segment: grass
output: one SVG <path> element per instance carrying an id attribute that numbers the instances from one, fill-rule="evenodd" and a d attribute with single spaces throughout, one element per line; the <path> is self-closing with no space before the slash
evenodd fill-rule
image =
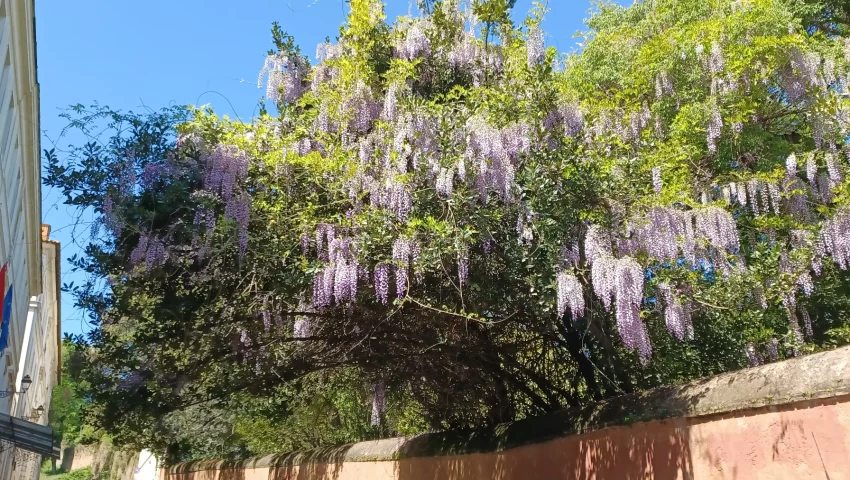
<path id="1" fill-rule="evenodd" d="M 84 468 L 62 473 L 50 474 L 49 470 L 42 470 L 40 477 L 40 480 L 92 480 L 93 477 L 91 468 Z"/>

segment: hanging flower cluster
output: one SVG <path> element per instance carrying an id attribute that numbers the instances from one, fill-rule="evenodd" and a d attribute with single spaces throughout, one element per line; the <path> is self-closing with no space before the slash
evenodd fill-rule
<path id="1" fill-rule="evenodd" d="M 667 72 L 663 71 L 656 76 L 655 85 L 655 93 L 657 98 L 661 98 L 666 95 L 674 95 L 675 93 L 671 79 Z"/>
<path id="2" fill-rule="evenodd" d="M 573 318 L 578 318 L 583 316 L 585 307 L 583 291 L 583 287 L 575 275 L 569 272 L 562 271 L 557 274 L 557 301 L 558 315 L 563 316 L 566 312 L 568 308 Z"/>
<path id="3" fill-rule="evenodd" d="M 380 263 L 375 268 L 373 278 L 374 276 L 375 293 L 377 300 L 381 303 L 386 305 L 388 303 L 389 293 L 389 281 L 390 265 L 386 263 Z"/>
<path id="4" fill-rule="evenodd" d="M 662 282 L 657 285 L 658 298 L 664 305 L 664 318 L 669 332 L 676 338 L 681 341 L 687 339 L 693 339 L 693 327 L 690 312 L 690 307 L 687 303 L 683 304 L 678 297 L 674 293 L 673 289 L 668 283 Z"/>
<path id="5" fill-rule="evenodd" d="M 748 344 L 745 348 L 745 353 L 748 359 L 749 365 L 751 367 L 756 367 L 762 365 L 762 360 L 758 354 L 756 350 L 754 345 Z"/>
<path id="6" fill-rule="evenodd" d="M 468 284 L 469 274 L 469 255 L 468 246 L 462 243 L 458 247 L 457 268 L 459 285 L 463 286 Z"/>
<path id="7" fill-rule="evenodd" d="M 571 137 L 576 137 L 581 133 L 584 127 L 584 114 L 579 105 L 569 103 L 559 106 L 559 112 L 560 116 L 563 120 L 563 125 L 566 136 Z"/>
<path id="8" fill-rule="evenodd" d="M 426 34 L 427 26 L 423 21 L 414 21 L 403 33 L 398 40 L 395 46 L 395 53 L 399 58 L 410 61 L 420 57 L 427 56 L 430 54 L 431 48 L 430 40 Z"/>
<path id="9" fill-rule="evenodd" d="M 652 181 L 653 189 L 656 194 L 661 195 L 663 186 L 661 174 L 661 167 L 653 167 L 652 172 Z"/>
<path id="10" fill-rule="evenodd" d="M 258 79 L 258 87 L 262 86 L 263 78 L 267 75 L 266 90 L 266 97 L 276 103 L 294 103 L 304 92 L 303 81 L 308 72 L 308 66 L 302 57 L 295 55 L 290 56 L 286 55 L 276 54 L 267 57 Z"/>
<path id="11" fill-rule="evenodd" d="M 102 209 L 104 217 L 104 223 L 111 233 L 116 237 L 119 237 L 124 227 L 124 223 L 119 215 L 117 214 L 115 202 L 112 197 L 112 196 L 107 195 L 103 202 Z"/>
<path id="12" fill-rule="evenodd" d="M 398 298 L 402 298 L 406 295 L 408 279 L 408 272 L 411 253 L 411 244 L 410 240 L 403 238 L 399 238 L 394 243 L 392 251 L 392 257 L 395 263 L 396 290 Z"/>
<path id="13" fill-rule="evenodd" d="M 327 307 L 333 304 L 346 304 L 352 302 L 356 299 L 358 283 L 359 265 L 353 240 L 346 237 L 336 237 L 335 230 L 332 225 L 320 224 L 316 231 L 316 248 L 319 258 L 325 262 L 322 269 L 315 273 L 313 280 L 313 298 L 315 307 Z"/>
<path id="14" fill-rule="evenodd" d="M 529 32 L 526 45 L 527 51 L 527 59 L 528 67 L 530 68 L 542 62 L 545 56 L 545 46 L 543 33 L 538 26 L 533 26 Z"/>
<path id="15" fill-rule="evenodd" d="M 630 220 L 626 232 L 629 236 L 616 242 L 620 258 L 615 257 L 613 247 L 614 235 L 598 226 L 590 226 L 585 238 L 585 255 L 591 266 L 591 276 L 594 291 L 608 310 L 616 303 L 618 326 L 625 345 L 637 350 L 644 362 L 648 359 L 652 351 L 646 328 L 638 316 L 643 297 L 644 273 L 632 256 L 642 252 L 660 261 L 677 262 L 680 258 L 694 265 L 710 262 L 727 275 L 731 266 L 724 253 L 736 254 L 740 248 L 735 221 L 727 211 L 713 205 L 692 211 L 684 212 L 662 207 L 654 207 L 644 216 Z M 663 284 L 658 287 L 660 299 L 665 306 L 665 318 L 670 332 L 679 340 L 693 337 L 690 308 L 678 300 L 669 285 Z"/>
<path id="16" fill-rule="evenodd" d="M 477 159 L 475 165 L 476 186 L 482 200 L 487 198 L 489 192 L 495 192 L 503 202 L 510 203 L 513 199 L 512 191 L 514 187 L 516 167 L 521 155 L 529 152 L 531 147 L 529 125 L 518 123 L 510 125 L 500 130 L 490 125 L 482 117 L 471 117 L 466 123 L 467 142 L 464 158 Z"/>
<path id="17" fill-rule="evenodd" d="M 651 356 L 652 350 L 646 326 L 640 318 L 640 308 L 643 301 L 644 268 L 631 257 L 623 257 L 616 262 L 614 273 L 614 295 L 616 299 L 616 308 L 618 329 L 624 345 L 628 348 L 636 350 L 642 363 L 646 363 Z"/>
<path id="18" fill-rule="evenodd" d="M 386 409 L 386 388 L 383 382 L 379 381 L 372 384 L 372 394 L 371 425 L 376 426 L 380 425 Z"/>
<path id="19" fill-rule="evenodd" d="M 249 160 L 244 151 L 233 145 L 219 144 L 210 150 L 203 153 L 201 160 L 204 168 L 203 189 L 205 193 L 224 202 L 225 206 L 224 214 L 226 218 L 235 221 L 237 225 L 239 250 L 240 256 L 244 256 L 247 250 L 251 203 L 247 193 L 237 191 L 247 178 L 248 172 Z M 207 234 L 211 233 L 215 226 L 215 220 L 214 213 L 205 206 L 196 212 L 194 223 L 205 227 Z"/>
<path id="20" fill-rule="evenodd" d="M 716 104 L 711 113 L 710 119 L 707 130 L 707 140 L 708 148 L 711 153 L 715 153 L 717 150 L 717 140 L 722 136 L 723 120 L 721 114 Z"/>
<path id="21" fill-rule="evenodd" d="M 830 255 L 835 262 L 842 270 L 846 270 L 850 265 L 850 209 L 844 208 L 838 212 L 830 219 L 825 222 L 821 231 L 816 250 L 816 256 Z"/>
<path id="22" fill-rule="evenodd" d="M 165 263 L 168 257 L 166 246 L 163 240 L 149 233 L 141 233 L 138 243 L 129 256 L 130 264 L 134 266 L 141 264 L 143 260 L 147 271 L 148 271 Z"/>

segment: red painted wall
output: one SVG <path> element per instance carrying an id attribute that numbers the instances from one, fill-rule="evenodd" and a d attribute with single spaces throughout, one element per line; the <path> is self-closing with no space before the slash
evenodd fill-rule
<path id="1" fill-rule="evenodd" d="M 299 467 L 260 467 L 220 472 L 215 470 L 179 474 L 162 472 L 161 480 L 461 480 L 484 479 L 515 480 L 544 479 L 620 480 L 641 479 L 689 479 L 790 480 L 809 479 L 850 480 L 850 395 L 828 399 L 796 402 L 777 407 L 765 407 L 726 414 L 643 423 L 605 429 L 496 453 L 372 462 L 349 462 L 334 464 L 312 464 Z"/>

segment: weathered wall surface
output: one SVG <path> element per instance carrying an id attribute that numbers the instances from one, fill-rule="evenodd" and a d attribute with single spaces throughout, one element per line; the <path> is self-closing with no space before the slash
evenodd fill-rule
<path id="1" fill-rule="evenodd" d="M 113 446 L 107 443 L 101 443 L 92 445 L 81 445 L 65 448 L 62 454 L 62 467 L 64 471 L 71 471 L 91 467 L 94 475 L 100 475 L 111 480 L 134 480 L 136 467 L 139 461 L 139 453 L 116 450 Z"/>
<path id="2" fill-rule="evenodd" d="M 95 462 L 92 466 L 92 472 L 95 478 L 106 478 L 112 480 L 134 480 L 134 472 L 139 460 L 139 452 L 131 452 L 112 450 L 106 455 L 100 458 L 96 458 Z"/>
<path id="3" fill-rule="evenodd" d="M 85 468 L 91 466 L 98 449 L 98 445 L 77 445 L 63 448 L 61 459 L 61 467 L 64 471 L 68 471 Z"/>
<path id="4" fill-rule="evenodd" d="M 160 480 L 352 480 L 583 479 L 592 480 L 615 479 L 815 479 L 850 480 L 850 347 L 696 381 L 684 386 L 659 389 L 639 395 L 624 396 L 578 412 L 565 411 L 504 426 L 490 431 L 454 432 L 368 442 L 333 449 L 264 457 L 230 465 L 215 461 L 183 463 L 161 471 Z"/>

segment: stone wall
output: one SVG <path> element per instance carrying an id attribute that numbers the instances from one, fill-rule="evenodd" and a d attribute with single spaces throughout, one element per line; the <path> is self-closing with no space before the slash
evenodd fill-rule
<path id="1" fill-rule="evenodd" d="M 99 475 L 103 478 L 107 478 L 111 480 L 134 480 L 134 471 L 139 461 L 139 452 L 127 452 L 115 449 L 109 442 L 90 445 L 79 445 L 63 449 L 61 462 L 62 468 L 65 472 L 91 467 L 95 478 Z"/>
<path id="2" fill-rule="evenodd" d="M 91 466 L 98 449 L 98 445 L 77 445 L 63 447 L 61 455 L 61 467 L 64 471 L 68 471 L 86 468 Z"/>
<path id="3" fill-rule="evenodd" d="M 234 464 L 217 461 L 200 461 L 176 465 L 160 471 L 160 480 L 340 480 L 595 479 L 808 479 L 850 480 L 850 347 L 707 378 L 687 384 L 616 398 L 579 411 L 563 411 L 486 430 L 440 433 L 367 442 L 336 448 L 268 456 Z"/>

